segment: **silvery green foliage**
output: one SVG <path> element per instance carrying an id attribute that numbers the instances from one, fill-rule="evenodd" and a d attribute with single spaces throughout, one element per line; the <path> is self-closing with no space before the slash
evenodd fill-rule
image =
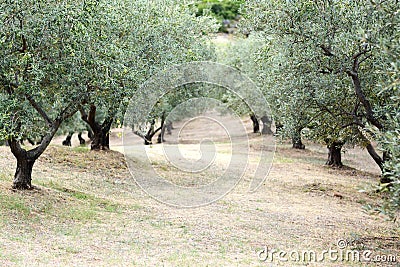
<path id="1" fill-rule="evenodd" d="M 242 27 L 244 31 L 256 31 L 262 34 L 267 45 L 262 61 L 269 66 L 261 76 L 264 85 L 271 95 L 270 101 L 279 120 L 290 129 L 306 127 L 309 138 L 318 141 L 340 140 L 364 146 L 372 144 L 369 139 L 374 138 L 392 157 L 385 165 L 396 186 L 391 187 L 392 197 L 389 202 L 392 209 L 398 210 L 399 197 L 398 182 L 399 173 L 398 169 L 398 125 L 399 108 L 398 104 L 399 36 L 399 1 L 369 1 L 329 0 L 307 1 L 267 0 L 246 1 L 244 8 L 247 14 Z M 360 82 L 358 89 L 356 82 Z"/>
<path id="2" fill-rule="evenodd" d="M 380 76 L 379 67 L 388 65 L 377 45 L 382 33 L 373 27 L 377 21 L 384 21 L 374 11 L 368 1 L 331 1 L 327 0 L 315 1 L 258 0 L 246 2 L 245 9 L 247 13 L 243 28 L 260 32 L 268 46 L 263 56 L 270 68 L 265 68 L 262 79 L 273 97 L 271 98 L 272 106 L 276 108 L 277 118 L 290 129 L 308 127 L 309 138 L 322 141 L 337 139 L 349 142 L 362 144 L 366 141 L 359 130 L 370 122 L 364 115 L 366 110 L 356 95 L 351 76 L 355 69 L 355 61 L 358 77 L 361 81 L 362 92 L 371 105 L 374 118 L 384 125 L 384 110 L 388 99 L 378 95 L 379 89 L 375 83 Z"/>
<path id="3" fill-rule="evenodd" d="M 382 146 L 389 154 L 390 158 L 385 164 L 385 175 L 391 178 L 392 182 L 390 187 L 383 186 L 384 190 L 388 191 L 389 196 L 385 201 L 379 211 L 390 216 L 394 220 L 398 219 L 400 206 L 400 20 L 398 3 L 393 2 L 391 6 L 382 6 L 378 3 L 374 5 L 376 14 L 384 19 L 375 25 L 375 28 L 384 32 L 389 31 L 391 35 L 382 35 L 378 42 L 379 47 L 383 52 L 386 59 L 390 66 L 382 65 L 380 72 L 384 74 L 378 85 L 380 89 L 379 95 L 392 99 L 389 108 L 385 108 L 388 121 L 385 132 L 376 132 L 378 139 Z"/>
<path id="4" fill-rule="evenodd" d="M 195 109 L 194 106 L 188 105 L 181 105 L 184 103 L 192 99 L 203 98 L 208 98 L 221 99 L 221 95 L 224 90 L 218 86 L 204 83 L 194 83 L 192 84 L 186 84 L 179 87 L 174 90 L 169 92 L 162 97 L 159 101 L 158 105 L 154 107 L 154 113 L 152 117 L 155 119 L 160 118 L 163 112 L 168 116 L 167 120 L 173 121 L 177 121 L 193 117 L 201 111 Z M 202 107 L 204 112 L 212 108 L 206 105 Z M 179 109 L 175 109 L 179 106 Z M 171 114 L 172 110 L 174 112 Z"/>
<path id="5" fill-rule="evenodd" d="M 74 103 L 84 97 L 83 90 L 88 82 L 89 73 L 97 73 L 98 68 L 90 64 L 91 56 L 86 44 L 93 39 L 93 24 L 100 25 L 93 17 L 93 10 L 96 1 L 63 1 L 55 3 L 51 1 L 16 1 L 1 1 L 0 6 L 0 82 L 0 94 L 2 99 L 0 110 L 1 117 L 0 126 L 1 139 L 33 137 L 47 133 L 48 129 L 47 125 L 49 121 L 60 120 L 74 112 Z M 38 106 L 48 116 L 46 120 L 43 115 L 39 115 Z"/>
<path id="6" fill-rule="evenodd" d="M 121 65 L 114 69 L 112 73 L 116 78 L 106 86 L 98 88 L 97 92 L 88 99 L 88 104 L 95 104 L 106 118 L 113 119 L 118 124 L 122 125 L 123 115 L 129 100 L 135 90 L 154 74 L 170 65 L 199 60 L 211 60 L 215 56 L 212 47 L 208 41 L 208 33 L 216 31 L 215 21 L 207 17 L 196 17 L 189 7 L 176 0 L 160 1 L 130 1 L 120 0 L 109 4 L 118 7 L 117 11 L 121 13 L 115 29 L 111 29 L 108 35 L 112 37 L 103 46 L 108 47 L 107 43 L 114 42 L 119 51 L 116 58 L 112 57 L 112 61 L 104 65 L 108 67 L 112 66 L 114 61 Z"/>
<path id="7" fill-rule="evenodd" d="M 0 140 L 12 137 L 21 138 L 28 135 L 41 135 L 47 131 L 43 119 L 32 107 L 27 100 L 26 94 L 32 97 L 53 120 L 67 107 L 74 107 L 82 101 L 99 105 L 105 114 L 114 116 L 118 113 L 120 106 L 142 82 L 159 69 L 166 65 L 212 57 L 212 52 L 205 41 L 207 33 L 217 28 L 207 17 L 196 17 L 183 5 L 178 1 L 129 1 L 125 0 L 103 1 L 73 1 L 65 0 L 57 3 L 45 0 L 33 1 L 1 1 L 0 6 L 0 46 L 1 62 L 0 67 L 1 93 Z"/>
<path id="8" fill-rule="evenodd" d="M 262 72 L 261 62 L 259 60 L 260 55 L 263 51 L 264 45 L 264 40 L 255 34 L 253 34 L 246 38 L 240 37 L 239 35 L 229 42 L 220 44 L 217 45 L 217 51 L 218 61 L 234 68 L 238 70 L 245 75 L 261 89 L 264 89 L 263 84 L 259 82 L 259 76 Z M 222 95 L 222 100 L 239 115 L 250 114 L 251 111 L 244 101 L 234 94 L 227 92 Z M 260 118 L 268 113 L 271 114 L 269 110 L 256 115 Z M 267 92 L 263 91 L 267 98 Z"/>
<path id="9" fill-rule="evenodd" d="M 392 220 L 397 220 L 399 216 L 400 204 L 400 116 L 399 111 L 396 118 L 390 118 L 393 124 L 392 125 L 393 129 L 389 130 L 382 134 L 378 135 L 379 140 L 382 145 L 385 149 L 390 155 L 390 159 L 385 162 L 385 173 L 392 181 L 389 186 L 386 184 L 381 185 L 380 189 L 383 191 L 388 192 L 388 196 L 384 202 L 378 210 L 382 213 L 388 215 Z"/>

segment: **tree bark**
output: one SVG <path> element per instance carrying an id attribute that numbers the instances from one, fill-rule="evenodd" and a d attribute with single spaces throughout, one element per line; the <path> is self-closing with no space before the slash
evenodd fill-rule
<path id="1" fill-rule="evenodd" d="M 358 73 L 361 63 L 369 58 L 372 55 L 366 55 L 372 50 L 363 50 L 354 55 L 353 56 L 353 65 L 351 69 L 346 71 L 349 76 L 351 77 L 356 95 L 358 99 L 364 108 L 365 112 L 365 116 L 369 123 L 370 123 L 376 127 L 382 132 L 384 132 L 384 126 L 379 118 L 377 118 L 374 112 L 373 106 L 367 98 L 363 91 L 359 74 Z M 367 150 L 370 155 L 380 168 L 382 172 L 381 183 L 390 183 L 391 179 L 385 175 L 384 163 L 389 155 L 385 151 L 382 158 L 376 152 L 370 141 L 361 133 L 362 138 L 367 141 Z M 361 57 L 365 57 L 362 60 Z"/>
<path id="2" fill-rule="evenodd" d="M 58 129 L 60 125 L 62 119 L 56 119 L 52 124 L 49 131 L 42 139 L 40 144 L 35 148 L 28 151 L 22 148 L 19 141 L 11 137 L 8 141 L 12 153 L 17 160 L 17 166 L 14 178 L 13 184 L 13 188 L 20 190 L 33 189 L 32 182 L 32 178 L 31 178 L 33 166 L 35 162 L 45 150 L 47 148 Z M 71 116 L 73 115 L 69 114 L 64 117 Z"/>
<path id="3" fill-rule="evenodd" d="M 94 137 L 92 130 L 89 128 L 88 131 L 88 138 L 92 141 Z"/>
<path id="4" fill-rule="evenodd" d="M 305 145 L 302 142 L 301 133 L 301 129 L 297 129 L 293 132 L 292 139 L 292 147 L 295 149 L 305 149 Z"/>
<path id="5" fill-rule="evenodd" d="M 384 127 L 381 123 L 375 116 L 372 106 L 367 98 L 363 92 L 360 79 L 358 73 L 359 64 L 356 58 L 355 60 L 352 71 L 347 72 L 350 77 L 351 77 L 356 95 L 358 99 L 362 104 L 365 110 L 366 115 L 366 119 L 373 125 L 377 127 L 378 129 L 382 131 Z"/>
<path id="6" fill-rule="evenodd" d="M 31 184 L 32 178 L 31 178 L 34 162 L 35 164 L 35 159 L 30 159 L 26 156 L 26 152 L 25 154 L 21 154 L 17 159 L 17 168 L 14 176 L 13 185 L 13 189 L 24 190 L 29 190 L 33 189 L 32 182 Z"/>
<path id="7" fill-rule="evenodd" d="M 86 122 L 90 127 L 93 134 L 91 146 L 91 150 L 110 150 L 109 143 L 109 134 L 110 130 L 113 120 L 113 114 L 109 114 L 105 119 L 102 124 L 98 123 L 95 118 L 96 118 L 96 106 L 92 104 L 90 106 L 89 115 L 84 111 L 83 107 L 79 107 L 79 112 L 80 110 L 82 120 Z"/>
<path id="8" fill-rule="evenodd" d="M 252 120 L 253 124 L 253 133 L 259 133 L 260 129 L 260 128 L 259 124 L 258 119 L 255 114 L 250 114 L 250 119 Z"/>
<path id="9" fill-rule="evenodd" d="M 150 128 L 146 135 L 144 137 L 144 144 L 147 145 L 152 145 L 152 137 L 154 136 L 155 132 L 154 128 L 155 126 L 155 120 L 153 119 L 150 124 Z"/>
<path id="10" fill-rule="evenodd" d="M 157 143 L 161 143 L 165 142 L 164 136 L 166 128 L 165 126 L 166 125 L 162 126 L 160 134 L 159 134 L 157 139 Z"/>
<path id="11" fill-rule="evenodd" d="M 270 134 L 274 134 L 273 133 L 271 129 L 271 127 L 272 121 L 267 117 L 269 116 L 263 116 L 261 119 L 261 120 L 263 124 L 262 132 L 260 133 L 268 135 Z"/>
<path id="12" fill-rule="evenodd" d="M 165 130 L 166 126 L 165 128 L 165 113 L 164 111 L 161 117 L 161 130 L 159 135 L 158 136 L 157 143 L 161 143 L 165 142 L 164 138 Z"/>
<path id="13" fill-rule="evenodd" d="M 325 163 L 328 165 L 336 167 L 342 167 L 343 165 L 341 157 L 341 150 L 344 144 L 343 142 L 335 141 L 328 145 L 327 148 L 329 149 L 328 156 L 328 161 Z"/>
<path id="14" fill-rule="evenodd" d="M 80 144 L 81 145 L 85 145 L 86 143 L 85 139 L 83 138 L 82 137 L 82 132 L 80 132 L 78 133 L 78 137 Z"/>
<path id="15" fill-rule="evenodd" d="M 34 163 L 36 159 L 35 155 L 31 153 L 22 148 L 19 141 L 13 138 L 8 140 L 10 145 L 11 151 L 17 160 L 17 166 L 13 182 L 13 189 L 24 190 L 33 189 L 31 181 L 32 180 L 31 176 Z"/>
<path id="16" fill-rule="evenodd" d="M 392 182 L 392 179 L 386 175 L 386 172 L 384 164 L 385 162 L 386 161 L 390 159 L 390 155 L 386 152 L 384 150 L 382 158 L 378 153 L 377 153 L 374 147 L 367 137 L 360 131 L 359 132 L 359 133 L 364 143 L 367 143 L 366 148 L 369 154 L 381 170 L 381 177 L 380 182 L 383 183 L 388 183 Z"/>
<path id="17" fill-rule="evenodd" d="M 71 140 L 74 133 L 75 132 L 69 132 L 67 136 L 66 137 L 66 138 L 62 143 L 63 146 L 71 146 Z"/>
<path id="18" fill-rule="evenodd" d="M 99 128 L 93 131 L 94 132 L 93 134 L 94 136 L 91 145 L 91 150 L 108 150 L 110 149 L 109 144 L 109 133 L 110 127 L 99 127 Z"/>
<path id="19" fill-rule="evenodd" d="M 372 144 L 369 142 L 366 147 L 368 152 L 373 159 L 380 168 L 382 173 L 381 176 L 380 183 L 384 184 L 393 182 L 391 178 L 386 174 L 387 169 L 385 169 L 385 164 L 384 166 L 385 161 L 389 160 L 389 156 L 390 157 L 387 152 L 384 152 L 382 157 L 381 158 L 375 150 Z"/>

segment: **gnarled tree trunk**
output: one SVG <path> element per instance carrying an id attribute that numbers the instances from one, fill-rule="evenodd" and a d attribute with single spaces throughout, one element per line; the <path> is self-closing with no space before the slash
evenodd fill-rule
<path id="1" fill-rule="evenodd" d="M 305 149 L 305 145 L 302 142 L 301 133 L 301 129 L 297 129 L 293 132 L 292 137 L 292 147 L 295 149 Z"/>
<path id="2" fill-rule="evenodd" d="M 28 151 L 22 148 L 19 141 L 13 138 L 7 140 L 10 146 L 12 152 L 14 156 L 17 160 L 17 166 L 13 182 L 13 188 L 21 190 L 33 189 L 32 182 L 32 172 L 33 166 L 35 162 L 45 150 L 47 148 L 59 127 L 61 120 L 57 120 L 53 121 L 51 125 L 48 133 L 42 138 L 41 143 L 37 147 L 32 149 Z M 74 113 L 65 115 L 65 118 L 72 115 Z"/>
<path id="3" fill-rule="evenodd" d="M 383 156 L 381 157 L 376 151 L 374 147 L 368 138 L 360 131 L 359 132 L 359 133 L 363 141 L 366 145 L 366 148 L 369 154 L 381 170 L 381 177 L 380 182 L 385 184 L 386 183 L 391 183 L 392 179 L 386 175 L 386 171 L 384 163 L 388 160 L 390 159 L 390 155 L 386 152 L 383 152 Z"/>
<path id="4" fill-rule="evenodd" d="M 385 173 L 389 170 L 386 169 L 384 164 L 386 160 L 387 161 L 390 160 L 390 156 L 387 152 L 383 152 L 383 156 L 381 158 L 375 150 L 373 146 L 369 141 L 370 140 L 365 139 L 367 143 L 367 145 L 366 147 L 368 152 L 373 159 L 380 168 L 382 173 L 381 176 L 380 183 L 384 184 L 393 182 L 392 179 Z"/>
<path id="5" fill-rule="evenodd" d="M 111 125 L 111 123 L 110 122 L 109 126 L 100 126 L 94 130 L 93 131 L 93 139 L 91 145 L 91 150 L 108 150 L 110 149 L 109 142 L 109 133 Z"/>
<path id="6" fill-rule="evenodd" d="M 155 120 L 153 119 L 150 124 L 150 128 L 146 135 L 144 137 L 144 144 L 147 145 L 152 145 L 152 139 L 155 133 L 156 133 L 154 129 L 155 127 Z"/>
<path id="7" fill-rule="evenodd" d="M 82 132 L 80 132 L 78 133 L 78 137 L 80 144 L 81 145 L 85 145 L 86 143 L 85 139 L 83 138 L 82 137 Z"/>
<path id="8" fill-rule="evenodd" d="M 88 129 L 88 137 L 92 142 L 93 138 L 94 138 L 93 133 L 91 129 Z"/>
<path id="9" fill-rule="evenodd" d="M 159 134 L 157 142 L 160 143 L 164 141 L 163 137 L 165 132 L 166 127 L 165 122 L 165 114 L 164 112 L 161 118 L 161 126 L 156 129 L 155 128 L 156 121 L 153 118 L 150 122 L 150 127 L 146 134 L 144 134 L 139 131 L 137 131 L 133 130 L 133 133 L 144 139 L 144 144 L 147 145 L 152 145 L 152 139 L 157 132 L 158 132 L 161 130 L 160 136 Z"/>
<path id="10" fill-rule="evenodd" d="M 165 132 L 166 128 L 165 121 L 165 113 L 164 111 L 161 117 L 161 130 L 159 135 L 158 136 L 157 143 L 161 143 L 165 142 L 164 137 Z"/>
<path id="11" fill-rule="evenodd" d="M 353 63 L 351 69 L 347 70 L 347 74 L 351 77 L 355 93 L 358 99 L 364 108 L 365 112 L 365 116 L 369 123 L 373 125 L 383 132 L 384 130 L 384 126 L 381 121 L 375 114 L 373 107 L 370 102 L 365 95 L 363 90 L 362 85 L 358 71 L 361 63 L 367 59 L 370 55 L 370 51 L 368 48 L 358 52 L 358 53 L 353 56 Z M 361 133 L 362 138 L 367 141 L 367 150 L 370 155 L 380 168 L 382 172 L 381 183 L 391 183 L 392 181 L 385 173 L 384 163 L 387 159 L 388 154 L 384 152 L 383 157 L 380 157 L 376 152 L 373 146 L 369 140 Z M 364 127 L 363 123 L 359 121 L 360 126 Z"/>
<path id="12" fill-rule="evenodd" d="M 113 120 L 113 114 L 106 117 L 102 124 L 98 123 L 95 118 L 96 116 L 96 106 L 92 104 L 90 106 L 89 115 L 84 111 L 83 107 L 79 107 L 79 112 L 80 110 L 82 120 L 86 122 L 90 127 L 93 135 L 92 137 L 91 150 L 110 150 L 109 143 L 109 134 L 110 130 Z"/>
<path id="13" fill-rule="evenodd" d="M 165 126 L 166 125 L 162 126 L 160 134 L 159 134 L 157 139 L 157 143 L 161 143 L 165 142 L 165 141 L 164 137 L 166 128 Z"/>
<path id="14" fill-rule="evenodd" d="M 328 159 L 326 163 L 328 165 L 336 167 L 341 167 L 343 166 L 341 158 L 341 150 L 344 144 L 344 143 L 339 141 L 335 141 L 328 145 L 327 147 L 329 151 L 328 154 Z"/>
<path id="15" fill-rule="evenodd" d="M 260 128 L 259 124 L 258 119 L 255 114 L 250 114 L 250 119 L 252 120 L 253 124 L 253 133 L 259 133 L 260 129 Z"/>
<path id="16" fill-rule="evenodd" d="M 23 153 L 17 157 L 17 166 L 13 182 L 13 188 L 15 189 L 24 190 L 29 189 L 33 189 L 31 182 L 32 178 L 31 178 L 33 167 L 34 164 L 36 159 L 33 158 L 31 159 L 27 157 L 26 153 Z"/>
<path id="17" fill-rule="evenodd" d="M 261 119 L 261 120 L 263 124 L 262 132 L 260 133 L 265 134 L 273 134 L 272 130 L 271 129 L 272 121 L 267 117 L 269 116 L 263 116 Z"/>
<path id="18" fill-rule="evenodd" d="M 62 145 L 67 146 L 71 146 L 71 140 L 74 132 L 69 132 L 67 136 L 66 135 L 66 139 L 62 142 Z"/>

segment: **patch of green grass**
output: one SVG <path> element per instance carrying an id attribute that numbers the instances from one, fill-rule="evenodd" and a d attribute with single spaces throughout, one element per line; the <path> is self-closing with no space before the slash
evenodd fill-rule
<path id="1" fill-rule="evenodd" d="M 110 204 L 112 205 L 107 205 L 103 208 L 108 212 L 118 213 L 119 211 L 119 207 L 120 206 L 116 205 Z"/>
<path id="2" fill-rule="evenodd" d="M 183 234 L 187 234 L 188 232 L 189 231 L 187 226 L 185 225 L 180 225 L 179 228 L 183 230 Z"/>
<path id="3" fill-rule="evenodd" d="M 141 204 L 136 203 L 132 205 L 129 205 L 129 208 L 132 210 L 139 210 L 143 208 L 143 206 L 139 205 Z"/>
<path id="4" fill-rule="evenodd" d="M 167 166 L 164 165 L 159 168 L 164 171 L 169 171 L 169 170 L 168 166 Z"/>
<path id="5" fill-rule="evenodd" d="M 17 242 L 22 242 L 26 241 L 26 237 L 20 236 L 10 236 L 8 237 L 10 241 Z"/>
<path id="6" fill-rule="evenodd" d="M 88 221 L 93 220 L 98 217 L 97 216 L 97 212 L 89 207 L 84 207 L 86 206 L 81 207 L 77 206 L 78 207 L 74 207 L 66 209 L 60 213 L 60 217 L 67 219 L 70 219 L 76 221 Z"/>
<path id="7" fill-rule="evenodd" d="M 0 209 L 3 210 L 11 210 L 20 213 L 25 216 L 29 214 L 31 210 L 29 206 L 27 205 L 26 204 L 24 200 L 17 196 L 11 195 L 0 195 Z"/>
<path id="8" fill-rule="evenodd" d="M 93 201 L 92 205 L 94 205 L 98 208 L 96 209 L 104 210 L 108 212 L 117 213 L 121 213 L 121 206 L 110 201 L 102 199 L 93 199 Z"/>
<path id="9" fill-rule="evenodd" d="M 71 195 L 69 196 L 71 196 L 77 199 L 82 200 L 94 200 L 94 197 L 85 193 L 77 191 L 70 191 L 72 192 L 64 191 L 67 192 Z"/>
<path id="10" fill-rule="evenodd" d="M 72 149 L 74 152 L 81 153 L 85 153 L 90 151 L 90 149 L 88 147 L 84 146 L 77 146 L 79 147 L 75 147 Z"/>
<path id="11" fill-rule="evenodd" d="M 107 212 L 120 213 L 121 209 L 120 205 L 116 204 L 109 200 L 105 199 L 99 198 L 88 193 L 72 189 L 67 188 L 56 182 L 51 180 L 46 183 L 41 183 L 42 186 L 50 188 L 63 193 L 74 199 L 79 201 L 75 203 L 71 203 L 72 207 L 68 205 L 60 207 L 59 206 L 53 215 L 66 219 L 70 219 L 78 221 L 86 221 L 96 219 L 98 216 L 98 212 L 105 211 Z M 56 210 L 51 206 L 43 206 L 44 212 L 52 210 L 52 211 Z"/>
<path id="12" fill-rule="evenodd" d="M 94 200 L 97 198 L 93 196 L 83 192 L 72 189 L 67 188 L 58 183 L 53 181 L 54 180 L 51 180 L 47 183 L 39 183 L 43 186 L 59 191 L 66 193 L 70 196 L 76 199 L 83 200 Z"/>
<path id="13" fill-rule="evenodd" d="M 52 181 L 54 180 L 50 180 L 46 183 L 47 182 L 40 182 L 39 180 L 38 184 L 45 187 L 57 190 L 58 191 L 63 191 L 64 189 L 64 187 L 60 184 L 56 182 Z"/>
<path id="14" fill-rule="evenodd" d="M 185 253 L 175 252 L 170 253 L 167 259 L 169 261 L 167 262 L 172 262 L 176 264 L 177 263 L 181 263 L 188 260 L 187 259 L 188 255 Z"/>

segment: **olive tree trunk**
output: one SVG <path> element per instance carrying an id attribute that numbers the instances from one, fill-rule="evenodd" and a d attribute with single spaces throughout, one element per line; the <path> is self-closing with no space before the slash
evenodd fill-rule
<path id="1" fill-rule="evenodd" d="M 253 133 L 259 133 L 260 129 L 259 123 L 258 119 L 255 114 L 250 114 L 250 119 L 252 120 L 253 126 Z"/>
<path id="2" fill-rule="evenodd" d="M 110 150 L 109 141 L 109 134 L 113 120 L 113 114 L 112 113 L 107 116 L 101 124 L 96 121 L 96 112 L 97 108 L 94 104 L 90 105 L 89 114 L 86 113 L 82 106 L 79 107 L 79 112 L 80 110 L 82 120 L 86 122 L 90 127 L 92 133 L 92 137 L 91 150 Z"/>
<path id="3" fill-rule="evenodd" d="M 271 130 L 272 122 L 268 117 L 269 116 L 263 116 L 261 119 L 263 125 L 262 132 L 260 133 L 267 135 L 273 134 L 273 131 Z"/>
<path id="4" fill-rule="evenodd" d="M 17 162 L 17 166 L 13 182 L 13 188 L 16 189 L 22 190 L 27 189 L 33 189 L 31 181 L 33 179 L 31 178 L 34 162 L 35 164 L 36 159 L 27 157 L 26 153 L 25 153 L 18 155 Z"/>
<path id="5" fill-rule="evenodd" d="M 62 142 L 62 145 L 67 146 L 71 146 L 71 140 L 74 133 L 75 132 L 69 132 L 67 136 L 66 135 L 66 139 Z"/>
<path id="6" fill-rule="evenodd" d="M 110 149 L 109 142 L 109 133 L 111 125 L 111 124 L 108 126 L 99 126 L 98 128 L 94 129 L 93 130 L 93 139 L 91 145 L 91 150 L 108 150 Z"/>
<path id="7" fill-rule="evenodd" d="M 302 143 L 301 130 L 302 129 L 297 129 L 293 132 L 292 137 L 292 147 L 295 149 L 305 149 L 305 145 Z"/>
<path id="8" fill-rule="evenodd" d="M 341 150 L 344 144 L 345 143 L 341 142 L 336 141 L 338 142 L 333 142 L 327 146 L 328 150 L 328 159 L 326 163 L 328 165 L 336 167 L 341 167 L 343 166 L 341 156 Z"/>
<path id="9" fill-rule="evenodd" d="M 81 145 L 85 145 L 86 143 L 85 139 L 83 138 L 82 137 L 82 132 L 80 132 L 78 133 L 78 137 L 80 144 Z"/>
<path id="10" fill-rule="evenodd" d="M 69 114 L 64 116 L 60 119 L 53 121 L 48 132 L 42 139 L 40 144 L 36 147 L 28 151 L 22 148 L 19 140 L 12 138 L 8 139 L 7 141 L 10 146 L 11 151 L 17 160 L 17 165 L 15 175 L 14 174 L 13 187 L 14 189 L 23 190 L 33 189 L 32 182 L 32 172 L 35 161 L 39 158 L 48 146 L 57 131 L 62 120 L 73 115 Z"/>

